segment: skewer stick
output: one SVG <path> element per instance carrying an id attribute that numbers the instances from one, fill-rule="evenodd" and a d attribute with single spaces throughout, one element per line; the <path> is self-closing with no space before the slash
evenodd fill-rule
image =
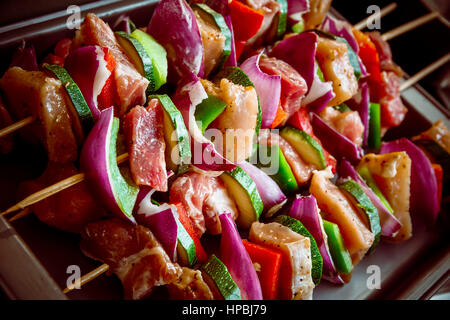
<path id="1" fill-rule="evenodd" d="M 445 64 L 449 61 L 450 61 L 450 53 L 447 53 L 447 54 L 428 66 L 423 69 L 402 83 L 400 87 L 400 91 L 401 91 L 405 90 L 413 85 L 431 73 Z"/>
<path id="2" fill-rule="evenodd" d="M 55 184 L 41 190 L 27 197 L 15 205 L 11 207 L 2 213 L 1 212 L 2 217 L 4 215 L 27 207 L 42 200 L 51 196 L 82 181 L 86 178 L 84 173 L 79 173 L 63 180 Z"/>
<path id="3" fill-rule="evenodd" d="M 80 286 L 81 286 L 89 282 L 109 270 L 109 266 L 110 265 L 104 264 L 86 274 L 80 278 Z M 62 291 L 66 294 L 71 291 L 76 287 L 73 287 L 69 286 Z"/>
<path id="4" fill-rule="evenodd" d="M 414 20 L 406 23 L 383 34 L 381 38 L 385 41 L 388 41 L 396 37 L 424 24 L 430 21 L 431 21 L 439 16 L 439 12 L 435 11 Z"/>
<path id="5" fill-rule="evenodd" d="M 33 116 L 29 116 L 29 117 L 23 119 L 4 128 L 0 130 L 0 138 L 1 138 L 22 128 L 34 122 L 37 119 Z"/>
<path id="6" fill-rule="evenodd" d="M 385 7 L 378 12 L 376 12 L 373 14 L 365 18 L 365 19 L 354 25 L 354 28 L 358 30 L 362 30 L 366 28 L 369 24 L 373 22 L 377 19 L 379 19 L 385 16 L 390 13 L 396 9 L 398 5 L 394 2 Z"/>
<path id="7" fill-rule="evenodd" d="M 78 183 L 85 179 L 85 173 L 79 173 L 50 186 L 39 191 L 27 197 L 21 201 L 0 214 L 2 216 L 7 214 L 27 207 L 44 199 L 53 195 Z M 116 158 L 119 165 L 128 159 L 128 153 L 124 153 Z"/>
<path id="8" fill-rule="evenodd" d="M 28 207 L 24 209 L 10 219 L 9 218 L 9 222 L 12 222 L 28 215 L 32 212 L 31 207 Z"/>

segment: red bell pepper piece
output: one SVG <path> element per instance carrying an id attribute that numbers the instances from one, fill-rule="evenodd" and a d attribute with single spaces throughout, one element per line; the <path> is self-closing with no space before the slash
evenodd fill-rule
<path id="1" fill-rule="evenodd" d="M 264 300 L 274 300 L 278 298 L 279 273 L 282 259 L 282 253 L 271 248 L 265 247 L 261 245 L 252 243 L 246 240 L 242 241 L 253 263 L 254 264 L 258 264 L 257 269 L 258 278 L 259 278 Z"/>
<path id="2" fill-rule="evenodd" d="M 190 220 L 185 211 L 184 206 L 180 203 L 175 203 L 174 205 L 176 206 L 177 210 L 179 216 L 178 217 L 180 222 L 191 237 L 193 240 L 196 248 L 196 252 L 197 260 L 200 263 L 204 263 L 207 261 L 208 257 L 204 249 L 195 233 L 194 229 Z"/>
<path id="3" fill-rule="evenodd" d="M 379 55 L 376 48 L 375 44 L 371 40 L 369 36 L 358 30 L 353 29 L 353 33 L 357 42 L 359 48 L 359 52 L 358 54 L 365 66 L 369 74 L 368 79 L 373 82 L 377 83 L 381 83 L 381 72 Z"/>
<path id="4" fill-rule="evenodd" d="M 236 44 L 239 40 L 246 41 L 248 40 L 256 34 L 262 25 L 264 17 L 263 13 L 253 9 L 248 6 L 237 0 L 233 0 L 228 4 L 230 11 L 230 16 L 232 21 Z"/>
<path id="5" fill-rule="evenodd" d="M 235 41 L 235 47 L 236 59 L 238 60 L 242 53 L 244 49 L 246 42 L 247 41 L 240 40 L 239 41 Z"/>
<path id="6" fill-rule="evenodd" d="M 64 66 L 64 61 L 66 60 L 58 56 L 51 53 L 44 58 L 43 63 L 47 63 L 51 65 L 58 65 L 62 67 Z"/>
<path id="7" fill-rule="evenodd" d="M 271 129 L 275 128 L 285 121 L 288 116 L 288 115 L 283 109 L 281 106 L 281 102 L 278 107 L 276 115 L 270 127 Z"/>
<path id="8" fill-rule="evenodd" d="M 116 63 L 114 58 L 109 49 L 103 47 L 105 62 L 106 60 L 106 67 L 111 73 L 104 86 L 100 94 L 98 95 L 97 100 L 98 106 L 101 111 L 112 106 L 117 107 L 119 104 L 119 99 L 117 94 L 117 90 L 114 75 L 114 71 Z"/>
<path id="9" fill-rule="evenodd" d="M 310 136 L 314 136 L 314 135 L 307 108 L 302 107 L 295 113 L 290 117 L 288 122 L 293 126 L 305 132 Z"/>
<path id="10" fill-rule="evenodd" d="M 438 212 L 440 211 L 441 205 L 442 192 L 443 184 L 443 170 L 441 165 L 434 163 L 432 165 L 434 172 L 435 175 L 438 188 L 437 196 L 438 198 Z"/>

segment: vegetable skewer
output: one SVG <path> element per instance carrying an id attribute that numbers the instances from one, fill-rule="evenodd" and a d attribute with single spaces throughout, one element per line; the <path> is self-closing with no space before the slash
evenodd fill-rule
<path id="1" fill-rule="evenodd" d="M 29 196 L 0 214 L 2 216 L 7 214 L 18 210 L 23 209 L 31 205 L 55 194 L 80 182 L 85 179 L 84 173 L 78 174 L 63 180 L 40 191 Z M 448 54 L 428 66 L 404 82 L 402 83 L 400 91 L 403 91 L 410 87 L 425 77 L 444 64 L 450 60 L 450 54 Z M 128 153 L 125 153 L 117 157 L 118 164 L 122 163 L 128 159 Z"/>
<path id="2" fill-rule="evenodd" d="M 366 28 L 367 28 L 368 25 L 376 20 L 381 18 L 392 12 L 398 7 L 397 3 L 394 2 L 385 7 L 378 12 L 376 12 L 373 14 L 367 17 L 361 21 L 354 25 L 354 28 L 358 30 L 362 30 Z"/>
<path id="3" fill-rule="evenodd" d="M 407 80 L 403 82 L 399 91 L 403 91 L 407 89 L 444 64 L 450 60 L 450 53 L 443 57 L 428 66 L 411 77 Z M 103 264 L 82 277 L 81 280 L 81 286 L 93 280 L 108 270 L 109 266 L 107 264 Z M 31 213 L 31 209 L 25 212 L 28 208 L 27 208 L 18 214 L 11 218 L 10 221 L 16 220 L 30 213 Z M 62 292 L 67 293 L 74 289 L 67 288 Z M 120 156 L 120 157 L 124 157 L 125 155 Z M 119 156 L 117 160 L 119 161 Z"/>
<path id="4" fill-rule="evenodd" d="M 439 12 L 432 12 L 432 13 L 407 23 L 386 33 L 382 36 L 385 41 L 390 40 L 402 34 L 412 30 L 417 27 L 430 21 L 439 16 Z M 33 123 L 37 118 L 30 116 L 11 125 L 7 127 L 0 130 L 0 138 L 10 134 L 24 127 Z M 368 23 L 378 17 L 377 13 L 373 14 L 375 15 L 370 16 L 356 25 L 355 24 L 355 28 L 359 30 L 364 29 L 365 24 Z M 386 7 L 381 10 L 379 16 L 382 17 L 393 11 L 393 10 L 398 6 L 394 3 Z"/>

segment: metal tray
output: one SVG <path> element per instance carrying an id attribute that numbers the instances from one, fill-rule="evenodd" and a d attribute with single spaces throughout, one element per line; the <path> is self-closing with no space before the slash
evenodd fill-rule
<path id="1" fill-rule="evenodd" d="M 79 235 L 66 233 L 47 226 L 39 221 L 35 216 L 31 215 L 10 224 L 4 218 L 0 217 L 0 284 L 9 299 L 122 299 L 122 287 L 120 281 L 114 276 L 103 275 L 82 287 L 65 295 L 61 291 L 66 285 L 68 265 L 78 265 L 83 275 L 97 267 L 99 263 L 83 256 L 79 248 Z M 414 236 L 404 243 L 398 244 L 382 243 L 375 253 L 367 257 L 355 268 L 352 281 L 344 286 L 335 286 L 324 281 L 314 290 L 314 299 L 418 299 L 430 297 L 448 277 L 450 262 L 450 255 L 448 233 L 448 212 L 441 212 L 440 221 L 433 230 L 426 230 L 418 219 L 413 218 Z M 62 11 L 0 28 L 0 53 L 3 58 L 0 64 L 0 75 L 6 70 L 12 51 L 23 39 L 35 45 L 38 56 L 44 56 L 61 37 L 73 35 L 73 30 L 67 30 L 65 23 L 67 18 L 67 11 Z M 17 143 L 15 150 L 6 156 L 0 156 L 0 211 L 5 209 L 16 202 L 16 190 L 20 182 L 38 176 L 45 167 L 45 156 L 41 151 L 22 147 Z M 403 136 L 409 137 L 427 129 L 435 120 L 442 119 L 450 126 L 449 116 L 442 111 L 446 109 L 420 87 L 416 85 L 402 93 L 405 104 L 409 109 L 406 119 L 401 126 L 387 133 L 388 140 Z M 81 6 L 81 18 L 88 12 L 94 12 L 111 24 L 121 13 L 127 13 L 139 27 L 147 24 L 157 0 L 139 1 L 116 1 L 101 1 Z M 374 265 L 380 267 L 381 285 L 380 289 L 369 289 L 367 283 L 369 276 L 368 267 Z M 150 298 L 167 299 L 165 290 L 160 290 Z M 335 15 L 342 18 L 337 12 L 331 11 Z M 209 241 L 217 241 L 213 236 Z"/>

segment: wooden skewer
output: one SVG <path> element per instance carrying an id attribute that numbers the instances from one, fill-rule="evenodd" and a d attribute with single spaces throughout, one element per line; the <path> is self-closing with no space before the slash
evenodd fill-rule
<path id="1" fill-rule="evenodd" d="M 26 208 L 33 204 L 38 202 L 59 192 L 72 186 L 84 180 L 85 178 L 85 173 L 79 173 L 50 186 L 39 191 L 27 197 L 21 201 L 0 214 L 2 216 L 15 211 Z M 119 165 L 128 159 L 128 153 L 124 153 L 116 158 Z"/>
<path id="2" fill-rule="evenodd" d="M 109 265 L 105 264 L 104 264 L 81 277 L 80 282 L 80 286 L 84 285 L 85 284 L 96 278 L 102 274 L 109 270 Z M 74 289 L 74 287 L 69 286 L 63 290 L 63 294 L 64 292 L 66 294 Z"/>
<path id="3" fill-rule="evenodd" d="M 439 16 L 439 12 L 435 11 L 414 20 L 406 23 L 383 34 L 381 38 L 385 41 L 388 41 L 415 28 L 420 26 L 438 17 Z"/>
<path id="4" fill-rule="evenodd" d="M 390 40 L 417 27 L 430 21 L 434 19 L 439 16 L 439 12 L 435 11 L 426 15 L 415 20 L 409 22 L 390 31 L 389 31 L 382 35 L 382 39 L 386 41 Z M 364 29 L 369 23 L 374 21 L 375 19 L 380 18 L 385 16 L 397 8 L 397 3 L 392 3 L 378 12 L 375 13 L 356 24 L 353 28 L 360 30 Z M 0 130 L 0 138 L 12 133 L 34 122 L 37 118 L 30 116 Z"/>
<path id="5" fill-rule="evenodd" d="M 434 71 L 445 64 L 449 61 L 450 61 L 450 53 L 447 53 L 447 54 L 428 66 L 417 73 L 402 83 L 400 87 L 400 91 L 401 91 L 405 90 L 413 85 Z"/>
<path id="6" fill-rule="evenodd" d="M 34 122 L 37 119 L 33 116 L 29 116 L 29 117 L 23 119 L 6 127 L 1 129 L 0 132 L 0 138 L 1 138 L 22 128 Z"/>
<path id="7" fill-rule="evenodd" d="M 31 207 L 28 207 L 24 209 L 10 219 L 9 218 L 9 222 L 12 222 L 28 215 L 32 212 Z"/>
<path id="8" fill-rule="evenodd" d="M 396 9 L 398 5 L 394 2 L 385 7 L 378 12 L 376 12 L 373 14 L 365 18 L 365 19 L 354 25 L 354 28 L 358 30 L 362 30 L 366 28 L 369 24 L 373 22 L 377 19 L 379 19 L 385 16 L 390 13 Z"/>

